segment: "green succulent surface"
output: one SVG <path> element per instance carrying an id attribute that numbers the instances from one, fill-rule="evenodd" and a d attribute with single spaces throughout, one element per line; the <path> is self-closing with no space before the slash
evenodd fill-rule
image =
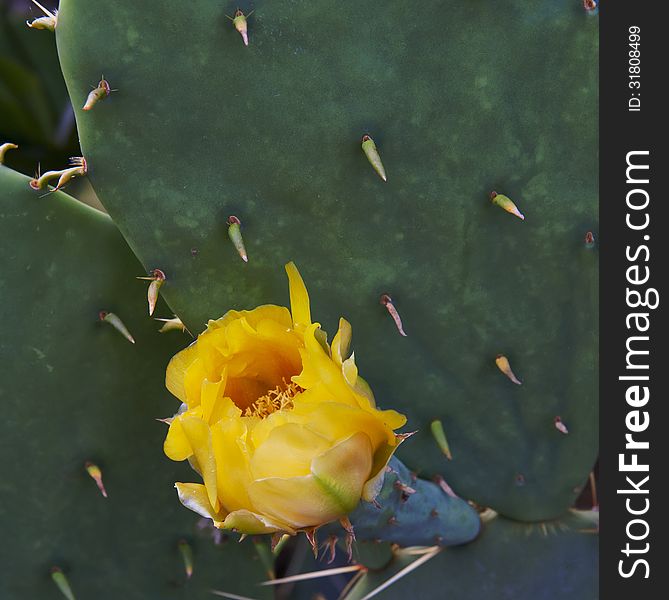
<path id="1" fill-rule="evenodd" d="M 161 268 L 168 276 L 163 295 L 194 333 L 231 308 L 250 308 L 266 302 L 288 303 L 282 264 L 294 259 L 308 284 L 316 316 L 331 333 L 340 314 L 352 321 L 357 362 L 382 405 L 404 411 L 417 435 L 401 449 L 400 458 L 422 475 L 443 474 L 457 493 L 512 518 L 532 521 L 558 517 L 572 504 L 594 462 L 597 450 L 597 252 L 585 249 L 582 237 L 597 226 L 597 23 L 575 1 L 426 2 L 415 8 L 401 2 L 258 1 L 250 18 L 248 48 L 227 18 L 236 6 L 203 0 L 150 6 L 133 1 L 62 0 L 56 35 L 62 68 L 75 109 L 82 146 L 98 196 L 147 269 Z M 88 93 L 103 72 L 115 91 L 88 113 L 80 110 Z M 376 175 L 361 149 L 362 134 L 372 135 L 388 175 L 387 184 Z M 227 237 L 227 218 L 238 216 L 250 262 L 243 263 Z M 436 417 L 443 422 L 454 457 L 447 462 L 432 439 L 428 424 Z M 524 222 L 489 202 L 491 189 L 509 196 L 526 216 Z M 401 337 L 378 297 L 390 294 L 409 337 Z M 513 385 L 494 367 L 497 354 L 506 355 L 523 386 Z M 569 429 L 565 436 L 553 426 L 558 415 Z"/>
<path id="2" fill-rule="evenodd" d="M 3 336 L 0 345 L 2 420 L 0 424 L 0 451 L 5 458 L 0 483 L 0 521 L 2 525 L 0 596 L 6 600 L 59 598 L 59 593 L 48 572 L 54 565 L 62 568 L 76 597 L 105 600 L 202 597 L 211 587 L 268 598 L 255 584 L 268 576 L 250 542 L 238 546 L 235 536 L 216 546 L 209 531 L 198 528 L 197 520 L 179 504 L 173 485 L 175 477 L 189 477 L 188 469 L 167 460 L 161 452 L 165 426 L 154 419 L 165 415 L 164 367 L 172 354 L 185 342 L 181 334 L 159 335 L 157 323 L 146 316 L 145 291 L 135 278 L 143 269 L 109 218 L 58 191 L 43 198 L 28 187 L 29 178 L 0 165 L 0 255 L 4 256 L 0 279 L 0 295 L 3 299 Z M 117 313 L 136 339 L 134 346 L 97 316 L 101 309 Z M 194 553 L 194 574 L 188 582 L 176 544 L 186 538 Z M 83 466 L 89 460 L 100 466 L 108 498 L 103 497 Z"/>

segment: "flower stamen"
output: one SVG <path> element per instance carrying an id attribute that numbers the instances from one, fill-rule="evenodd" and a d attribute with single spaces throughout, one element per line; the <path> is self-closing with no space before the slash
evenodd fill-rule
<path id="1" fill-rule="evenodd" d="M 264 395 L 259 398 L 245 410 L 244 416 L 264 418 L 277 411 L 285 410 L 289 410 L 293 408 L 293 400 L 296 395 L 304 390 L 299 385 L 293 382 L 286 382 L 284 377 L 283 384 L 277 385 L 275 389 L 270 390 Z"/>

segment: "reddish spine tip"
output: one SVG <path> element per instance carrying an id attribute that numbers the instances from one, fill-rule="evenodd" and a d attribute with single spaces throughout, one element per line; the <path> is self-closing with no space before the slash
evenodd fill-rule
<path id="1" fill-rule="evenodd" d="M 491 191 L 489 195 L 490 199 L 492 200 L 498 195 L 496 191 Z"/>
<path id="2" fill-rule="evenodd" d="M 241 225 L 241 222 L 239 218 L 233 215 L 232 215 L 228 217 L 227 221 L 229 225 L 238 224 L 236 225 Z"/>
<path id="3" fill-rule="evenodd" d="M 392 303 L 392 299 L 389 295 L 385 293 L 381 295 L 380 300 L 380 304 L 384 306 L 388 306 L 387 305 Z"/>
<path id="4" fill-rule="evenodd" d="M 106 317 L 108 314 L 108 312 L 103 310 L 98 313 L 99 320 L 103 321 Z"/>
<path id="5" fill-rule="evenodd" d="M 371 140 L 371 138 L 368 134 L 364 134 L 362 138 L 362 142 L 365 142 Z"/>

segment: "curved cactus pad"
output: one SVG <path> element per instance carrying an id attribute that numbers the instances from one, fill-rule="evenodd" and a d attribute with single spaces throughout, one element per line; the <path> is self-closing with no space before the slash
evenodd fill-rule
<path id="1" fill-rule="evenodd" d="M 215 547 L 208 532 L 196 528 L 196 519 L 179 505 L 173 486 L 175 466 L 161 455 L 164 425 L 154 420 L 163 414 L 165 364 L 183 340 L 180 333 L 160 335 L 157 324 L 145 315 L 145 290 L 134 278 L 143 270 L 108 217 L 59 192 L 42 198 L 28 187 L 29 179 L 0 165 L 0 254 L 5 258 L 0 275 L 0 288 L 3 299 L 3 335 L 0 344 L 2 419 L 0 423 L 0 451 L 4 458 L 0 491 L 0 521 L 2 525 L 0 598 L 59 598 L 59 592 L 49 576 L 50 567 L 62 568 L 76 597 L 105 600 L 203 597 L 211 587 L 259 596 L 254 584 L 267 576 L 250 542 L 238 546 L 234 539 Z M 119 315 L 136 340 L 135 346 L 97 316 L 102 308 Z M 194 576 L 187 582 L 177 544 L 182 537 L 188 540 L 194 555 Z M 102 495 L 92 478 L 101 474 L 107 498 Z"/>
<path id="2" fill-rule="evenodd" d="M 525 524 L 497 518 L 485 525 L 479 539 L 465 546 L 446 549 L 374 597 L 380 600 L 390 600 L 414 597 L 419 589 L 421 600 L 440 600 L 445 597 L 460 600 L 479 600 L 484 597 L 499 600 L 591 600 L 598 597 L 597 562 L 598 537 L 594 532 L 596 525 L 589 514 L 568 514 L 556 522 Z M 421 557 L 414 555 L 400 554 L 383 570 L 370 570 L 344 600 L 360 600 L 401 570 Z"/>
<path id="3" fill-rule="evenodd" d="M 409 470 L 394 456 L 389 463 L 389 469 L 385 476 L 383 486 L 376 499 L 377 506 L 363 501 L 349 516 L 357 541 L 388 542 L 402 546 L 460 545 L 471 541 L 479 534 L 481 524 L 477 512 L 463 500 L 450 494 L 434 483 L 413 477 Z M 329 525 L 319 532 L 319 537 L 329 533 L 344 538 L 345 532 L 338 526 Z"/>
<path id="4" fill-rule="evenodd" d="M 62 66 L 75 111 L 89 176 L 101 200 L 147 269 L 160 268 L 168 275 L 161 293 L 193 332 L 227 311 L 271 302 L 287 304 L 282 265 L 294 259 L 312 291 L 313 313 L 330 332 L 342 314 L 352 322 L 357 363 L 383 405 L 403 411 L 419 434 L 403 446 L 399 457 L 422 475 L 443 473 L 456 492 L 517 519 L 536 520 L 557 516 L 570 506 L 595 459 L 597 434 L 597 253 L 584 250 L 583 235 L 597 227 L 597 19 L 587 17 L 576 0 L 482 2 L 430 1 L 413 6 L 399 0 L 330 2 L 325 0 L 241 3 L 248 20 L 248 47 L 228 19 L 236 4 L 203 0 L 146 5 L 135 1 L 62 0 L 56 35 Z M 102 73 L 116 91 L 88 112 L 81 108 Z M 372 136 L 387 174 L 387 183 L 375 173 L 360 145 L 364 134 Z M 227 236 L 229 216 L 239 217 L 249 263 L 243 261 Z M 448 461 L 431 438 L 430 421 L 442 420 L 453 457 Z M 522 221 L 491 203 L 493 189 L 511 199 L 526 218 Z M 513 385 L 494 365 L 497 354 L 506 356 L 522 385 Z M 378 301 L 383 293 L 392 298 L 396 316 Z M 568 436 L 554 429 L 556 415 L 568 426 Z M 401 317 L 406 339 L 397 330 L 393 317 Z"/>

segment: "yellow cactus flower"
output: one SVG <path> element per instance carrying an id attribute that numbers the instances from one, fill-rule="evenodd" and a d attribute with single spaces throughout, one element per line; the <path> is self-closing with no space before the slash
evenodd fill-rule
<path id="1" fill-rule="evenodd" d="M 329 346 L 319 323 L 312 323 L 308 293 L 295 264 L 285 265 L 289 280 L 291 309 L 268 304 L 249 311 L 231 311 L 218 320 L 211 320 L 195 342 L 172 359 L 167 368 L 166 387 L 184 404 L 171 421 L 163 451 L 174 461 L 188 460 L 204 483 L 176 483 L 181 503 L 203 516 L 211 518 L 217 527 L 252 534 L 309 530 L 347 515 L 361 500 L 372 501 L 380 490 L 388 461 L 404 437 L 393 432 L 405 424 L 407 418 L 395 411 L 377 409 L 369 385 L 359 376 L 353 354 L 349 355 L 351 325 L 341 318 L 338 331 Z"/>

